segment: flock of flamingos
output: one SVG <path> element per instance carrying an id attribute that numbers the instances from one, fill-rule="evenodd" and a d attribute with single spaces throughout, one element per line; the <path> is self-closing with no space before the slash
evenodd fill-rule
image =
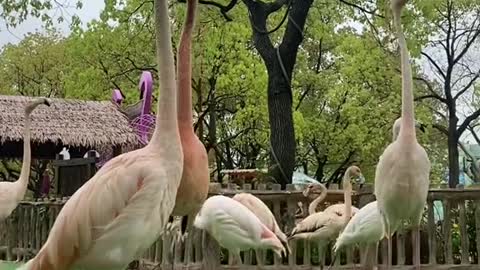
<path id="1" fill-rule="evenodd" d="M 271 249 L 280 256 L 290 252 L 288 241 L 298 239 L 306 239 L 327 245 L 331 241 L 335 241 L 334 251 L 355 244 L 368 245 L 364 257 L 371 251 L 376 252 L 378 243 L 384 237 L 388 238 L 388 268 L 391 269 L 392 246 L 391 237 L 403 220 L 409 220 L 413 225 L 415 234 L 414 249 L 414 264 L 416 269 L 420 268 L 419 227 L 428 192 L 430 164 L 426 151 L 417 141 L 414 111 L 412 78 L 408 51 L 400 20 L 401 11 L 408 0 L 391 0 L 391 6 L 401 54 L 402 88 L 401 118 L 395 121 L 393 129 L 393 141 L 380 156 L 375 175 L 375 193 L 377 200 L 360 209 L 351 206 L 351 181 L 363 177 L 359 168 L 353 165 L 347 169 L 343 181 L 345 192 L 345 203 L 328 206 L 324 211 L 316 212 L 316 208 L 326 195 L 325 186 L 311 185 L 304 190 L 305 197 L 316 188 L 322 190 L 321 195 L 309 206 L 309 216 L 298 223 L 288 237 L 282 232 L 269 209 L 261 200 L 248 193 L 238 194 L 232 198 L 219 195 L 208 198 L 209 176 L 207 152 L 192 128 L 191 57 L 192 32 L 194 27 L 198 0 L 187 0 L 187 13 L 179 45 L 177 71 L 174 65 L 167 0 L 155 0 L 156 44 L 160 90 L 155 130 L 149 143 L 143 148 L 117 156 L 108 162 L 68 200 L 55 221 L 47 240 L 35 257 L 18 269 L 25 270 L 40 270 L 95 269 L 112 270 L 125 269 L 128 264 L 139 257 L 158 238 L 173 216 L 183 216 L 181 230 L 177 236 L 184 240 L 186 234 L 193 226 L 207 231 L 218 243 L 240 259 L 240 251 L 251 249 Z M 3 182 L 0 186 L 0 220 L 5 220 L 24 197 L 29 177 L 30 158 L 30 113 L 40 104 L 50 105 L 48 98 L 39 98 L 28 104 L 25 110 L 24 160 L 19 180 L 15 182 Z"/>

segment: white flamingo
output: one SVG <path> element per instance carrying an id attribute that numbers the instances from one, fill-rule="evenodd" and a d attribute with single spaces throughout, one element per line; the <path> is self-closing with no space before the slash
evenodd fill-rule
<path id="1" fill-rule="evenodd" d="M 0 182 L 0 222 L 6 220 L 24 197 L 26 192 L 30 176 L 31 154 L 31 134 L 30 125 L 31 119 L 30 115 L 36 107 L 42 104 L 50 106 L 49 100 L 45 98 L 38 98 L 28 103 L 25 108 L 24 138 L 23 139 L 23 161 L 19 179 L 14 182 Z"/>
<path id="2" fill-rule="evenodd" d="M 388 239 L 388 269 L 391 269 L 392 247 L 391 237 L 398 226 L 405 220 L 410 220 L 414 228 L 414 264 L 416 269 L 420 269 L 420 249 L 419 228 L 425 203 L 428 195 L 429 177 L 431 166 L 426 150 L 417 142 L 416 136 L 414 114 L 413 83 L 407 46 L 401 23 L 401 12 L 407 0 L 392 0 L 391 5 L 400 48 L 402 76 L 402 106 L 401 127 L 397 139 L 388 146 L 380 157 L 376 170 L 375 179 L 375 193 L 378 203 L 378 207 L 381 214 L 385 232 Z"/>
<path id="3" fill-rule="evenodd" d="M 319 248 L 321 249 L 319 252 L 323 259 L 326 245 L 331 241 L 334 241 L 343 228 L 344 228 L 350 219 L 359 209 L 352 210 L 351 194 L 352 190 L 351 182 L 351 178 L 355 176 L 359 176 L 361 173 L 360 169 L 356 166 L 350 166 L 345 172 L 343 179 L 344 195 L 345 204 L 342 203 L 343 211 L 339 212 L 338 209 L 334 208 L 327 211 L 319 212 L 312 214 L 297 224 L 290 235 L 289 240 L 302 239 L 318 243 L 320 244 Z"/>
<path id="4" fill-rule="evenodd" d="M 365 263 L 370 251 L 375 253 L 371 254 L 375 259 L 378 248 L 378 242 L 383 238 L 385 234 L 382 221 L 382 218 L 378 209 L 378 206 L 376 200 L 366 205 L 359 210 L 349 222 L 337 239 L 333 251 L 335 252 L 344 247 L 356 244 L 360 244 L 368 247 L 364 255 L 364 259 Z M 396 140 L 400 131 L 401 121 L 401 117 L 395 121 L 393 128 L 393 134 L 392 141 Z M 421 131 L 424 131 L 423 126 L 416 120 L 416 127 L 420 128 Z"/>

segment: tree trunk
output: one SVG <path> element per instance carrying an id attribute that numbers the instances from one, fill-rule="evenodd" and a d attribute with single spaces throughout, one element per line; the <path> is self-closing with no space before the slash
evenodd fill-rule
<path id="1" fill-rule="evenodd" d="M 459 181 L 459 155 L 458 146 L 457 146 L 459 138 L 457 135 L 457 125 L 458 119 L 455 114 L 450 113 L 449 121 L 448 134 L 448 148 L 449 170 L 449 177 L 448 182 L 450 188 L 454 188 L 458 185 Z"/>
<path id="2" fill-rule="evenodd" d="M 269 73 L 268 84 L 268 105 L 270 126 L 271 158 L 272 165 L 270 168 L 270 175 L 273 177 L 285 188 L 287 184 L 292 182 L 292 176 L 295 164 L 295 157 L 296 147 L 292 111 L 292 97 L 290 88 L 283 77 L 280 67 L 276 67 Z"/>
<path id="3" fill-rule="evenodd" d="M 268 72 L 268 101 L 269 117 L 271 132 L 270 138 L 271 160 L 272 165 L 269 170 L 270 175 L 276 179 L 284 189 L 287 184 L 292 182 L 292 176 L 295 163 L 295 154 L 296 145 L 294 133 L 292 110 L 292 98 L 291 85 L 293 69 L 295 65 L 298 49 L 303 39 L 303 31 L 308 13 L 314 0 L 300 0 L 267 2 L 255 0 L 243 0 L 250 13 L 249 17 L 253 32 L 253 41 L 255 47 L 264 61 L 266 67 Z M 270 32 L 267 29 L 267 19 L 269 15 L 277 11 L 284 5 L 288 5 L 288 19 L 282 41 L 276 48 L 269 37 Z"/>

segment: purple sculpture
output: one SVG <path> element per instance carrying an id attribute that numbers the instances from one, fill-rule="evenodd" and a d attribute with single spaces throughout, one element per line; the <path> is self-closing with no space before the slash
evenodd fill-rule
<path id="1" fill-rule="evenodd" d="M 123 100 L 123 96 L 120 90 L 118 89 L 114 89 L 112 95 L 112 99 L 114 103 L 120 106 L 121 105 Z"/>
<path id="2" fill-rule="evenodd" d="M 139 84 L 140 96 L 142 100 L 142 107 L 140 115 L 131 122 L 137 129 L 140 139 L 143 144 L 147 144 L 148 143 L 151 131 L 154 126 L 155 122 L 155 116 L 151 114 L 152 93 L 153 87 L 153 78 L 150 72 L 144 71 L 141 76 Z"/>

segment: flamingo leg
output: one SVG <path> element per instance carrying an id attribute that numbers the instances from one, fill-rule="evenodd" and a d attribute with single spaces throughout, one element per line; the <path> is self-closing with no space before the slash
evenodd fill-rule
<path id="1" fill-rule="evenodd" d="M 360 245 L 360 251 L 361 255 L 360 264 L 364 266 L 364 267 L 366 270 L 368 265 L 367 261 L 369 253 L 369 245 L 367 244 L 363 245 Z M 363 249 L 365 250 L 362 250 Z"/>
<path id="2" fill-rule="evenodd" d="M 414 253 L 413 258 L 414 258 L 413 262 L 414 266 L 414 269 L 419 270 L 420 268 L 420 229 L 418 225 L 416 225 L 413 230 L 412 232 L 413 234 L 413 239 L 412 244 L 414 245 L 413 249 Z"/>
<path id="3" fill-rule="evenodd" d="M 262 265 L 264 264 L 262 256 L 259 255 L 261 255 L 259 250 L 257 248 L 255 251 L 256 261 L 257 259 L 257 265 Z"/>

